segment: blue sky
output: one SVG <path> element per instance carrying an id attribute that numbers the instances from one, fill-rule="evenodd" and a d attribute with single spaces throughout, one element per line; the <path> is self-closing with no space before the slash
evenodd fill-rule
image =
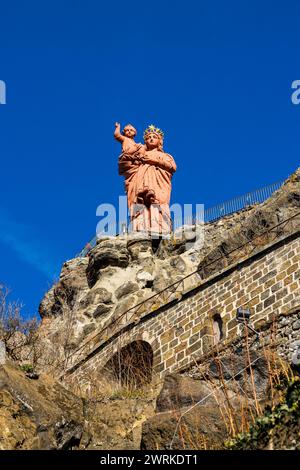
<path id="1" fill-rule="evenodd" d="M 0 5 L 0 77 L 7 85 L 7 105 L 0 105 L 1 198 L 0 203 L 0 280 L 12 289 L 12 298 L 23 300 L 25 315 L 33 315 L 43 295 L 59 274 L 62 262 L 73 257 L 94 234 L 97 222 L 96 207 L 103 202 L 117 204 L 119 195 L 123 194 L 123 182 L 117 171 L 118 144 L 113 139 L 114 121 L 134 123 L 139 131 L 139 141 L 145 127 L 152 122 L 165 130 L 165 150 L 173 155 L 178 166 L 173 182 L 172 203 L 204 203 L 206 207 L 285 178 L 299 166 L 299 135 L 300 107 L 291 103 L 291 82 L 300 78 L 299 43 L 300 4 L 296 1 L 243 0 L 235 1 L 157 1 L 105 2 L 94 0 L 59 0 L 29 1 L 1 0 Z"/>

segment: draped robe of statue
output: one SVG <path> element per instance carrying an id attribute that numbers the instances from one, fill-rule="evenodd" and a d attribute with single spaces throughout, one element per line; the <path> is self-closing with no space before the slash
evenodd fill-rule
<path id="1" fill-rule="evenodd" d="M 145 231 L 151 234 L 157 234 L 162 235 L 170 233 L 172 226 L 171 227 L 170 211 L 169 207 L 171 191 L 171 181 L 173 173 L 176 171 L 176 165 L 172 156 L 166 153 L 158 145 L 156 148 L 148 149 L 146 141 L 146 149 L 143 155 L 130 156 L 123 153 L 119 158 L 119 174 L 125 176 L 125 186 L 132 227 L 136 231 Z"/>

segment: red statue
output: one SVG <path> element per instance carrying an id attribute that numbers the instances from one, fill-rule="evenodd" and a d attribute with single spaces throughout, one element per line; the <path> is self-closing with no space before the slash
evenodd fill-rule
<path id="1" fill-rule="evenodd" d="M 116 139 L 122 143 L 122 153 L 119 158 L 119 174 L 125 176 L 125 186 L 133 231 L 145 231 L 151 234 L 157 234 L 162 235 L 170 233 L 171 227 L 170 211 L 169 207 L 171 191 L 171 182 L 172 176 L 176 170 L 176 165 L 172 156 L 164 152 L 163 147 L 163 139 L 164 135 L 161 130 L 152 125 L 147 128 L 144 133 L 144 144 L 137 144 L 134 140 L 136 133 L 135 127 L 129 125 L 125 126 L 122 135 L 120 131 L 120 124 L 116 123 L 116 127 L 114 135 Z"/>

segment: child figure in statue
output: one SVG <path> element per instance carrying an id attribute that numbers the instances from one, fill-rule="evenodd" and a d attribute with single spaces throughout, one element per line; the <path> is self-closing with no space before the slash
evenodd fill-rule
<path id="1" fill-rule="evenodd" d="M 133 160 L 134 160 L 140 155 L 145 154 L 145 145 L 135 142 L 134 139 L 137 133 L 136 129 L 130 124 L 127 124 L 124 128 L 121 134 L 120 127 L 120 123 L 116 122 L 115 127 L 114 138 L 122 144 L 122 155 L 125 155 L 129 157 L 134 157 Z"/>

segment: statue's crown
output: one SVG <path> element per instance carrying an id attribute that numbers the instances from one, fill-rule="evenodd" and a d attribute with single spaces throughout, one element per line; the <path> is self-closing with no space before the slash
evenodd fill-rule
<path id="1" fill-rule="evenodd" d="M 163 139 L 164 135 L 163 131 L 159 128 L 152 124 L 148 126 L 144 132 L 143 137 L 144 135 L 144 139 L 149 133 L 155 133 L 162 137 Z"/>

